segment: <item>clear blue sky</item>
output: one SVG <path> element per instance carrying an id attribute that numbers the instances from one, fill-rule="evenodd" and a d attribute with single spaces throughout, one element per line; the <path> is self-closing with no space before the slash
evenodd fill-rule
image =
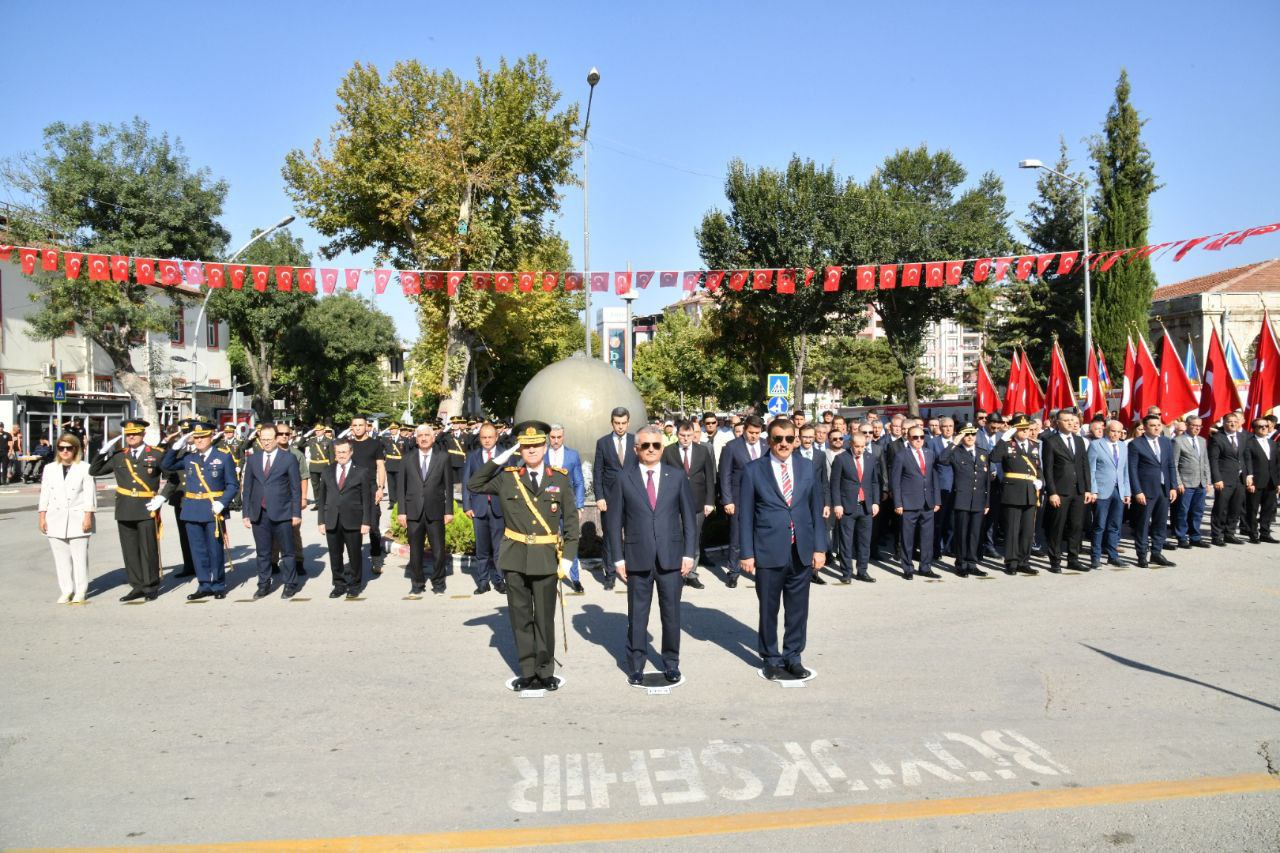
<path id="1" fill-rule="evenodd" d="M 385 69 L 407 57 L 469 75 L 474 63 L 538 52 L 568 100 L 586 100 L 585 72 L 594 64 L 602 73 L 592 113 L 591 194 L 593 269 L 698 268 L 694 229 L 707 209 L 723 204 L 722 178 L 727 160 L 738 155 L 751 165 L 781 165 L 795 152 L 862 179 L 894 149 L 922 144 L 951 150 L 974 177 L 989 169 L 1003 176 L 1014 217 L 1021 216 L 1034 190 L 1034 174 L 1015 168 L 1022 157 L 1054 162 L 1060 134 L 1083 166 L 1085 137 L 1099 131 L 1121 66 L 1127 67 L 1163 188 L 1152 198 L 1152 242 L 1280 221 L 1280 174 L 1275 157 L 1280 128 L 1280 2 L 1235 2 L 1219 9 L 1200 3 L 958 3 L 868 4 L 843 2 L 523 3 L 259 3 L 10 3 L 5 6 L 6 110 L 0 157 L 40 146 L 42 128 L 55 120 L 120 122 L 136 115 L 183 141 L 190 159 L 231 183 L 223 221 L 237 242 L 291 210 L 279 173 L 285 152 L 326 136 L 333 120 L 336 84 L 357 59 Z M 1218 252 L 1194 252 L 1178 265 L 1167 259 L 1155 267 L 1162 283 L 1280 255 L 1280 234 Z M 582 190 L 567 189 L 558 227 L 581 261 Z M 390 290 L 380 301 L 409 340 L 417 334 L 413 310 Z M 635 310 L 653 310 L 680 295 L 654 283 Z M 322 241 L 301 220 L 294 229 L 314 251 Z M 355 265 L 368 259 L 346 257 L 333 264 Z M 621 304 L 609 295 L 595 304 Z"/>

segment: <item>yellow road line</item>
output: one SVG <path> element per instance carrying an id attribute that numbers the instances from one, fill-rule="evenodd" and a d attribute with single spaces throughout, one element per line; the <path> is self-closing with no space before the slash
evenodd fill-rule
<path id="1" fill-rule="evenodd" d="M 1280 792 L 1280 777 L 1264 773 L 1041 790 L 983 796 L 842 806 L 615 823 L 563 824 L 552 826 L 319 839 L 255 841 L 214 844 L 148 846 L 147 850 L 200 851 L 273 851 L 330 851 L 461 850 L 686 838 L 960 816 L 1100 806 L 1271 791 Z M 103 850 L 135 848 L 96 848 Z"/>

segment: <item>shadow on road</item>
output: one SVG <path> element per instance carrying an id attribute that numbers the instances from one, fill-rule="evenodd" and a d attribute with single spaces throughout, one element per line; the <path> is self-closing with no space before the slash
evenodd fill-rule
<path id="1" fill-rule="evenodd" d="M 491 633 L 489 647 L 497 649 L 504 661 L 515 675 L 520 675 L 519 657 L 515 646 L 507 606 L 497 608 L 491 613 L 471 619 L 462 624 L 466 627 L 487 627 Z"/>
<path id="2" fill-rule="evenodd" d="M 1168 677 L 1200 686 L 1276 711 L 1280 711 L 1280 707 L 1243 694 L 1196 679 L 1175 673 L 1130 659 L 1096 648 L 1085 643 L 1080 643 L 1085 647 L 1118 663 L 1138 670 Z"/>

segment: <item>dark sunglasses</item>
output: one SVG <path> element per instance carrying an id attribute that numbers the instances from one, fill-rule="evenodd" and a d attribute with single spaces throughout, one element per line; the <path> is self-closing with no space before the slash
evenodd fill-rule
<path id="1" fill-rule="evenodd" d="M 645 442 L 637 444 L 637 450 L 658 450 L 663 448 L 663 443 L 659 442 Z"/>
<path id="2" fill-rule="evenodd" d="M 76 447 L 68 445 L 59 445 L 57 448 L 59 451 L 74 452 Z"/>
<path id="3" fill-rule="evenodd" d="M 923 440 L 925 436 L 921 435 L 912 435 L 908 438 L 913 441 L 918 440 Z"/>
<path id="4" fill-rule="evenodd" d="M 844 435 L 833 435 L 829 437 L 829 441 L 836 442 L 840 442 L 844 440 Z"/>
<path id="5" fill-rule="evenodd" d="M 769 437 L 769 441 L 774 444 L 794 444 L 797 440 L 796 436 L 792 435 L 775 435 Z"/>

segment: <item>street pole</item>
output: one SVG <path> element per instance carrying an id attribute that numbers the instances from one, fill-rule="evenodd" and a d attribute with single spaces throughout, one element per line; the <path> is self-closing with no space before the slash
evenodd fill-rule
<path id="1" fill-rule="evenodd" d="M 588 143 L 589 121 L 594 89 L 600 78 L 599 71 L 593 66 L 586 77 L 589 87 L 589 95 L 583 131 L 584 178 L 583 182 L 584 242 L 583 248 L 584 282 L 584 307 L 585 353 L 588 358 L 592 357 L 591 329 L 591 290 L 590 281 L 589 184 L 589 148 Z"/>
<path id="2" fill-rule="evenodd" d="M 1087 185 L 1083 182 L 1047 166 L 1037 159 L 1026 159 L 1019 162 L 1019 168 L 1028 169 L 1041 169 L 1057 176 L 1075 185 L 1081 193 L 1083 228 L 1083 253 L 1081 259 L 1084 267 L 1084 341 L 1086 349 L 1084 363 L 1086 367 L 1093 352 L 1092 343 L 1091 308 L 1091 288 L 1089 254 L 1088 198 Z"/>
<path id="3" fill-rule="evenodd" d="M 625 374 L 629 380 L 633 377 L 633 313 L 632 306 L 634 301 L 637 297 L 634 291 L 628 291 L 622 298 L 625 304 L 626 310 L 624 347 Z"/>

